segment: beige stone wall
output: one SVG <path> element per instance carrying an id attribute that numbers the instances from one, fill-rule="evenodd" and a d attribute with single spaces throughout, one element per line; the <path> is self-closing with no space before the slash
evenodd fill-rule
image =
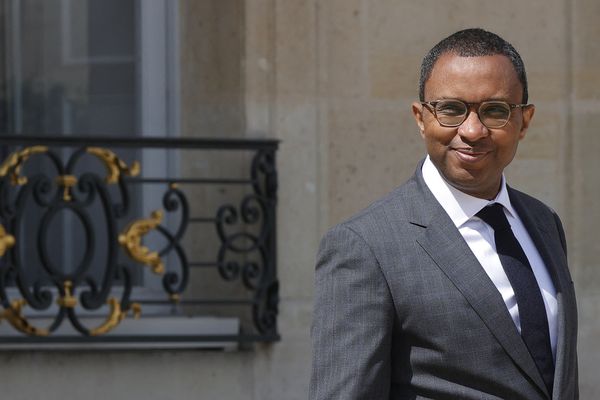
<path id="1" fill-rule="evenodd" d="M 180 16 L 181 70 L 182 133 L 186 136 L 213 136 L 217 135 L 237 136 L 244 126 L 243 85 L 242 61 L 244 53 L 244 9 L 243 2 L 237 1 L 207 0 L 180 0 L 179 5 Z"/>
<path id="2" fill-rule="evenodd" d="M 597 22 L 597 18 L 600 14 L 600 3 L 592 0 L 576 1 L 571 14 L 571 39 L 569 53 L 571 61 L 568 71 L 570 79 L 570 95 L 568 131 L 563 134 L 569 138 L 570 149 L 572 156 L 571 162 L 566 171 L 568 181 L 564 188 L 566 197 L 570 199 L 568 212 L 569 218 L 571 259 L 575 274 L 574 278 L 578 293 L 578 300 L 580 324 L 579 345 L 580 369 L 583 398 L 591 399 L 600 397 L 600 385 L 597 367 L 600 363 L 599 343 L 600 339 L 600 247 L 598 239 L 598 225 L 600 221 L 600 206 L 597 200 L 600 194 L 600 99 L 600 26 Z"/>

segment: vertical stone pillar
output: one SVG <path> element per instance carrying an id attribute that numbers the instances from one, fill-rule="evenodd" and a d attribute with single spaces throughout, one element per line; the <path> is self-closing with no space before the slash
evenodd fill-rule
<path id="1" fill-rule="evenodd" d="M 570 254 L 578 297 L 579 317 L 579 362 L 581 398 L 598 398 L 600 394 L 600 385 L 598 381 L 597 367 L 600 363 L 600 353 L 597 349 L 600 336 L 600 242 L 598 238 L 600 219 L 600 207 L 598 203 L 600 196 L 600 27 L 597 20 L 600 13 L 600 3 L 593 0 L 579 0 L 572 3 L 571 42 L 571 76 L 572 80 L 571 105 L 571 121 L 570 125 L 573 142 L 572 150 L 573 156 L 572 168 L 570 172 L 573 222 L 570 234 Z"/>

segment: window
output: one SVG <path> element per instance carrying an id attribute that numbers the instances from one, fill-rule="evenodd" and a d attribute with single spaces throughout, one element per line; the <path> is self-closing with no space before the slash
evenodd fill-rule
<path id="1" fill-rule="evenodd" d="M 177 2 L 166 0 L 3 0 L 4 59 L 2 105 L 6 116 L 3 143 L 19 145 L 5 149 L 4 154 L 21 154 L 19 167 L 7 165 L 3 178 L 4 203 L 26 211 L 26 218 L 4 212 L 1 222 L 15 233 L 16 244 L 2 259 L 4 318 L 16 320 L 23 315 L 8 304 L 20 294 L 27 302 L 30 314 L 42 326 L 50 327 L 51 334 L 26 340 L 19 333 L 3 331 L 5 343 L 47 345 L 83 343 L 101 346 L 140 346 L 161 343 L 166 347 L 211 341 L 210 346 L 238 341 L 244 325 L 254 326 L 259 332 L 245 336 L 251 340 L 276 340 L 277 287 L 274 268 L 274 157 L 275 141 L 215 141 L 176 139 L 179 128 Z M 127 277 L 116 266 L 132 262 L 123 245 L 114 257 L 116 232 L 124 236 L 137 220 L 148 232 L 131 238 L 129 244 L 139 240 L 148 250 L 161 249 L 161 262 L 180 272 L 167 271 L 158 279 L 151 267 L 129 267 Z M 111 164 L 119 172 L 118 180 L 105 188 L 114 204 L 103 204 L 100 187 L 94 201 L 84 202 L 86 188 L 77 186 L 86 172 L 103 177 Z M 44 203 L 35 197 L 34 178 L 20 186 L 9 183 L 11 177 L 47 175 L 58 165 L 68 171 L 69 159 L 78 167 L 65 174 L 44 178 L 58 195 Z M 139 323 L 128 318 L 116 325 L 105 316 L 120 318 L 136 312 L 142 306 L 145 318 Z M 188 252 L 180 251 L 177 231 L 189 224 Z M 96 304 L 100 292 L 109 286 L 117 302 Z M 246 177 L 204 177 L 206 169 L 219 173 L 245 172 Z M 189 207 L 195 214 L 183 215 L 184 204 L 190 197 L 209 207 Z M 252 310 L 244 316 L 232 311 L 215 311 L 221 304 L 234 311 L 244 307 Z M 37 145 L 51 146 L 38 154 L 22 155 Z M 189 279 L 193 284 L 183 300 L 180 291 Z M 212 269 L 213 278 L 190 272 Z M 129 202 L 128 213 L 119 214 L 119 205 Z M 162 218 L 149 216 L 162 205 Z M 141 174 L 135 173 L 134 160 L 141 161 Z M 79 333 L 99 335 L 75 339 L 81 321 Z M 86 324 L 73 315 L 84 311 Z M 200 251 L 194 243 L 200 241 L 209 244 Z M 230 196 L 242 198 L 241 203 L 231 203 Z M 206 298 L 206 293 L 217 295 L 217 301 Z M 192 227 L 205 225 L 209 233 Z M 210 195 L 208 185 L 218 193 Z M 114 266 L 109 277 L 105 270 Z"/>

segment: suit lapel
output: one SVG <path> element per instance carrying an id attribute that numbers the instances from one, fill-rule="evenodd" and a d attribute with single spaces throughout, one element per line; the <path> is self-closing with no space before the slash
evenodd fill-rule
<path id="1" fill-rule="evenodd" d="M 502 298 L 496 287 L 486 273 L 449 217 L 426 186 L 422 178 L 419 167 L 416 178 L 416 182 L 423 196 L 420 200 L 420 204 L 414 203 L 415 219 L 411 222 L 425 228 L 423 234 L 415 239 L 462 294 L 510 357 L 530 378 L 548 396 L 545 385 L 537 368 L 517 330 Z"/>

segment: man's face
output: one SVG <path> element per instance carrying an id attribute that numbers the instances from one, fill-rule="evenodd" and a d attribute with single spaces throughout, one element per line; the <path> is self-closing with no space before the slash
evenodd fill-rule
<path id="1" fill-rule="evenodd" d="M 412 106 L 412 110 L 425 142 L 430 158 L 445 179 L 454 187 L 466 193 L 479 198 L 493 199 L 499 191 L 503 169 L 513 160 L 519 141 L 524 137 L 535 107 L 513 108 L 507 124 L 501 128 L 488 128 L 481 123 L 477 114 L 477 105 L 470 107 L 465 121 L 457 127 L 445 127 L 439 124 L 431 110 L 415 101 Z M 502 55 L 474 57 L 463 57 L 449 53 L 441 56 L 435 64 L 430 77 L 425 86 L 425 101 L 435 101 L 443 99 L 458 99 L 468 103 L 478 103 L 490 100 L 501 100 L 511 104 L 520 104 L 522 100 L 523 88 L 509 59 Z"/>

